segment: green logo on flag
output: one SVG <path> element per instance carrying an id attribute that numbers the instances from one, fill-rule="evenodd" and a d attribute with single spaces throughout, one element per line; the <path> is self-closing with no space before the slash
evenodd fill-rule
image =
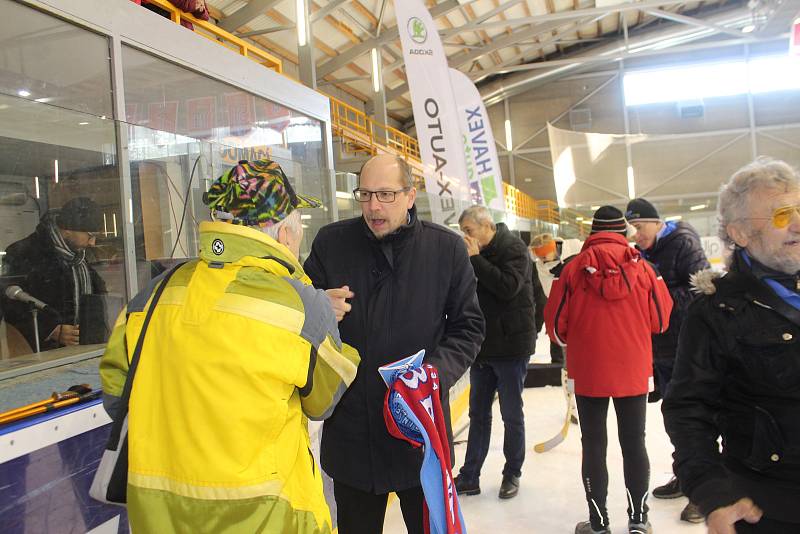
<path id="1" fill-rule="evenodd" d="M 495 179 L 493 175 L 481 177 L 481 188 L 483 192 L 484 201 L 487 206 L 496 198 L 499 196 L 497 190 L 496 191 Z"/>
<path id="2" fill-rule="evenodd" d="M 410 38 L 416 43 L 421 44 L 425 42 L 427 38 L 427 31 L 424 24 L 421 19 L 416 17 L 412 17 L 408 23 L 408 30 Z"/>

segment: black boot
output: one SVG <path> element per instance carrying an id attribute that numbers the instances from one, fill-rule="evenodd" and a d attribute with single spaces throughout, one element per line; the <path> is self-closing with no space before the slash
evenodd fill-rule
<path id="1" fill-rule="evenodd" d="M 679 482 L 676 477 L 673 476 L 669 482 L 661 486 L 655 488 L 652 492 L 653 497 L 664 499 L 671 499 L 684 496 L 684 495 L 680 488 Z"/>
<path id="2" fill-rule="evenodd" d="M 519 486 L 519 477 L 511 475 L 504 475 L 502 481 L 498 496 L 501 499 L 509 499 L 514 497 L 518 494 Z"/>
<path id="3" fill-rule="evenodd" d="M 474 482 L 466 480 L 460 473 L 454 480 L 454 484 L 458 495 L 477 495 L 481 493 L 480 487 L 478 481 Z"/>

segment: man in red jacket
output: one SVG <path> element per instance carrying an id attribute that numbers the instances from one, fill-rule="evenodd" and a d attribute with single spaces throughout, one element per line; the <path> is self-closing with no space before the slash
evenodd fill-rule
<path id="1" fill-rule="evenodd" d="M 568 347 L 567 368 L 570 388 L 575 391 L 582 436 L 582 476 L 589 509 L 589 521 L 578 523 L 575 534 L 611 534 L 606 504 L 608 477 L 606 462 L 607 435 L 606 422 L 609 398 L 613 398 L 618 422 L 628 500 L 628 527 L 630 534 L 648 534 L 653 531 L 647 518 L 648 507 L 649 463 L 645 445 L 645 428 L 647 393 L 653 388 L 651 334 L 667 330 L 672 303 L 667 287 L 659 275 L 626 240 L 627 224 L 620 210 L 604 205 L 594 215 L 591 233 L 579 254 L 567 264 L 553 284 L 545 310 L 547 332 L 553 341 Z"/>

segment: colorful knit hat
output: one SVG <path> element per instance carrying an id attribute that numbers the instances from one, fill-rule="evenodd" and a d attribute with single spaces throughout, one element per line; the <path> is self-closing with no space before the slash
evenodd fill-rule
<path id="1" fill-rule="evenodd" d="M 296 208 L 315 208 L 321 206 L 321 201 L 315 198 L 297 194 L 282 169 L 276 162 L 265 159 L 251 162 L 243 160 L 212 183 L 208 191 L 203 195 L 203 202 L 210 208 L 215 219 L 242 225 L 267 227 L 276 224 L 285 218 Z"/>

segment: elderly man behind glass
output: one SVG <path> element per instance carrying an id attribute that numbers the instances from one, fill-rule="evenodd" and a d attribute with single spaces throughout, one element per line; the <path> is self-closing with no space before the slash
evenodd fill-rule
<path id="1" fill-rule="evenodd" d="M 762 158 L 736 172 L 721 189 L 719 201 L 720 237 L 733 248 L 726 276 L 704 271 L 692 277 L 696 289 L 704 295 L 692 304 L 680 338 L 674 375 L 662 406 L 667 429 L 675 447 L 675 468 L 683 490 L 706 516 L 710 534 L 757 533 L 800 533 L 800 408 L 800 187 L 799 173 L 783 162 Z M 717 442 L 719 436 L 723 438 L 721 454 Z"/>

